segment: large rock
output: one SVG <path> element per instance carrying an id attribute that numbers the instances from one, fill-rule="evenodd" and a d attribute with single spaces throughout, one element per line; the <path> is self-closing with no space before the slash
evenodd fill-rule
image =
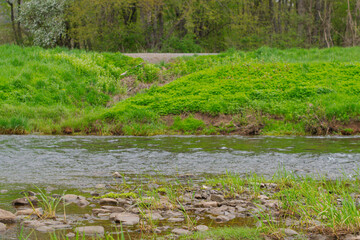
<path id="1" fill-rule="evenodd" d="M 33 208 L 29 208 L 27 209 L 19 210 L 14 214 L 17 216 L 25 215 L 28 216 L 40 216 L 42 215 L 42 211 L 41 208 L 31 209 Z"/>
<path id="2" fill-rule="evenodd" d="M 130 213 L 114 213 L 110 215 L 110 220 L 112 220 L 116 222 L 117 223 L 122 223 L 124 225 L 135 225 L 139 223 L 139 219 L 140 220 L 138 215 Z"/>
<path id="3" fill-rule="evenodd" d="M 37 205 L 38 201 L 38 199 L 36 197 L 32 196 L 31 197 L 27 197 L 16 199 L 11 203 L 15 206 L 29 206 L 33 205 L 33 206 Z"/>
<path id="4" fill-rule="evenodd" d="M 63 196 L 62 199 L 65 200 L 66 203 L 78 203 L 83 200 L 87 200 L 86 199 L 85 197 L 72 194 L 67 194 Z"/>
<path id="5" fill-rule="evenodd" d="M 107 211 L 114 213 L 118 213 L 125 212 L 125 209 L 123 207 L 109 206 L 102 206 L 101 208 Z"/>
<path id="6" fill-rule="evenodd" d="M 16 216 L 12 213 L 8 211 L 0 209 L 0 222 L 4 223 L 8 223 L 15 222 L 16 218 Z"/>
<path id="7" fill-rule="evenodd" d="M 110 198 L 103 198 L 101 199 L 100 200 L 100 205 L 109 205 L 116 206 L 118 203 L 118 201 L 114 199 Z"/>
<path id="8" fill-rule="evenodd" d="M 6 231 L 6 225 L 4 223 L 0 223 L 0 232 L 2 232 Z"/>
<path id="9" fill-rule="evenodd" d="M 103 236 L 105 232 L 104 227 L 100 226 L 87 226 L 83 227 L 79 227 L 75 228 L 75 232 L 86 235 L 90 235 Z"/>

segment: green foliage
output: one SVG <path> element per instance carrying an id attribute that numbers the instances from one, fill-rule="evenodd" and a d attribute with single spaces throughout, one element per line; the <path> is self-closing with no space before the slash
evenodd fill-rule
<path id="1" fill-rule="evenodd" d="M 184 119 L 182 119 L 178 116 L 174 118 L 174 122 L 171 128 L 179 131 L 193 133 L 198 130 L 199 130 L 205 126 L 204 122 L 198 119 L 196 119 L 192 116 L 190 116 Z"/>

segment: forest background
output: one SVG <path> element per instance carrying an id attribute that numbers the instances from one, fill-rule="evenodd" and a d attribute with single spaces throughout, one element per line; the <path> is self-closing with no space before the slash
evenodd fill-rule
<path id="1" fill-rule="evenodd" d="M 38 45 L 44 47 L 53 47 L 58 46 L 98 51 L 143 52 L 217 52 L 232 48 L 244 50 L 250 50 L 265 46 L 280 48 L 302 47 L 300 48 L 343 46 L 354 46 L 360 44 L 360 0 L 105 0 L 0 0 L 0 44 L 7 43 L 14 43 L 22 45 Z"/>

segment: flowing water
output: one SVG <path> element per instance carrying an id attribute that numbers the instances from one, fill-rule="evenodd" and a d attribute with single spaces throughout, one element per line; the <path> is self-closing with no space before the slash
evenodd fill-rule
<path id="1" fill-rule="evenodd" d="M 220 174 L 229 171 L 236 173 L 245 174 L 251 172 L 268 175 L 274 174 L 281 167 L 294 171 L 300 174 L 321 174 L 333 178 L 338 177 L 344 174 L 351 175 L 356 172 L 360 163 L 360 137 L 274 137 L 194 136 L 182 136 L 170 137 L 166 136 L 146 137 L 101 137 L 33 136 L 0 136 L 0 184 L 12 184 L 59 185 L 79 188 L 84 187 L 90 187 L 111 179 L 111 173 L 115 171 L 127 174 L 162 174 L 169 175 L 189 173 L 197 175 L 205 173 Z"/>

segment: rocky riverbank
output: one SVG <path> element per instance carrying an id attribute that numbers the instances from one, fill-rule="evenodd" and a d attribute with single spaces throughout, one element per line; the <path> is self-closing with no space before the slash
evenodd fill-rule
<path id="1" fill-rule="evenodd" d="M 14 231 L 15 225 L 19 227 L 38 239 L 44 239 L 55 232 L 59 239 L 71 238 L 83 233 L 90 238 L 95 236 L 101 238 L 118 235 L 126 238 L 137 239 L 155 238 L 170 239 L 182 238 L 201 239 L 208 231 L 212 239 L 223 239 L 210 234 L 212 230 L 224 227 L 252 228 L 258 230 L 258 238 L 287 239 L 358 239 L 359 224 L 352 225 L 351 218 L 357 219 L 358 213 L 345 212 L 347 218 L 344 226 L 332 225 L 330 217 L 321 213 L 316 214 L 297 211 L 293 207 L 297 201 L 303 205 L 304 211 L 307 203 L 299 195 L 291 204 L 289 198 L 294 195 L 283 196 L 292 191 L 297 191 L 297 181 L 303 189 L 303 180 L 299 179 L 291 181 L 287 178 L 269 181 L 255 176 L 244 178 L 237 176 L 229 175 L 213 177 L 202 181 L 194 180 L 192 175 L 183 175 L 171 180 L 151 178 L 145 183 L 128 183 L 125 176 L 115 173 L 116 183 L 112 184 L 99 185 L 95 188 L 85 190 L 82 195 L 74 194 L 58 194 L 41 192 L 23 191 L 24 197 L 12 200 L 13 211 L 0 210 L 0 236 L 9 237 Z M 336 206 L 338 212 L 346 211 L 345 205 L 350 203 L 346 196 L 338 195 L 338 189 L 332 188 L 332 193 L 320 187 L 325 182 L 318 181 L 317 192 L 333 195 L 336 202 L 327 206 L 328 210 Z M 360 202 L 358 194 L 354 192 L 351 196 L 355 204 Z M 316 210 L 317 206 L 315 202 L 309 207 Z M 323 195 L 325 205 L 327 195 Z M 7 194 L 4 189 L 0 194 Z M 309 196 L 313 190 L 308 189 Z M 342 217 L 340 212 L 336 218 Z M 354 205 L 356 212 L 358 205 Z M 348 190 L 350 185 L 346 182 Z M 297 194 L 301 194 L 300 189 Z"/>

